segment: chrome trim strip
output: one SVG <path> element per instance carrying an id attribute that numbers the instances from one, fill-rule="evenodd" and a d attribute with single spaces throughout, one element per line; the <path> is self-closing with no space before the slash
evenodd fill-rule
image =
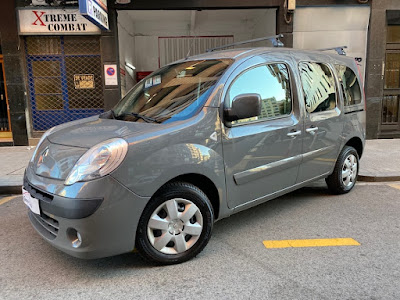
<path id="1" fill-rule="evenodd" d="M 337 145 L 336 144 L 323 148 L 319 149 L 304 153 L 303 156 L 303 162 L 308 161 L 314 159 L 314 158 L 328 153 L 332 151 L 336 148 Z"/>
<path id="2" fill-rule="evenodd" d="M 277 172 L 294 167 L 298 165 L 302 162 L 302 155 L 295 155 L 297 156 L 287 158 L 274 162 L 264 165 L 251 169 L 237 173 L 233 175 L 235 183 L 238 185 L 244 184 L 249 182 L 272 174 L 273 173 Z"/>

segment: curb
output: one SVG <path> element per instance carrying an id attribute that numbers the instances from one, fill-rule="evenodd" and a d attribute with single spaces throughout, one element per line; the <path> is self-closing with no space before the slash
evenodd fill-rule
<path id="1" fill-rule="evenodd" d="M 400 181 L 400 175 L 396 176 L 374 176 L 362 175 L 358 175 L 357 181 L 370 182 L 385 182 Z"/>
<path id="2" fill-rule="evenodd" d="M 18 194 L 22 194 L 22 185 L 16 185 L 12 186 L 0 186 L 0 195 L 11 194 L 13 195 Z"/>

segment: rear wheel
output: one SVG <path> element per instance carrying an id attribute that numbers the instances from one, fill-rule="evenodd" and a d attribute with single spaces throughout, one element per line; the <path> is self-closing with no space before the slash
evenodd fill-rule
<path id="1" fill-rule="evenodd" d="M 181 182 L 177 182 L 166 185 L 149 203 L 146 207 L 140 219 L 138 227 L 136 245 L 140 253 L 146 258 L 157 263 L 164 264 L 174 264 L 183 262 L 188 260 L 200 253 L 206 245 L 210 238 L 214 220 L 213 210 L 210 202 L 206 195 L 198 188 L 192 184 Z"/>
<path id="2" fill-rule="evenodd" d="M 335 165 L 333 173 L 328 177 L 326 179 L 327 184 L 330 191 L 335 194 L 343 194 L 349 192 L 354 186 L 356 182 L 358 176 L 359 166 L 359 159 L 357 151 L 353 147 L 349 146 L 345 146 L 339 156 Z"/>

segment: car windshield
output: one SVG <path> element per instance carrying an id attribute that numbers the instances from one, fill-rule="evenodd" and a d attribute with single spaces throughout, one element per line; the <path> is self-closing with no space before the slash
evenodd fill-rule
<path id="1" fill-rule="evenodd" d="M 229 59 L 216 59 L 212 60 L 186 61 L 181 63 L 166 66 L 153 73 L 140 82 L 133 88 L 128 93 L 116 106 L 113 110 L 115 118 L 127 121 L 159 123 L 166 123 L 188 119 L 200 111 L 210 94 L 218 80 L 227 68 L 233 61 Z"/>

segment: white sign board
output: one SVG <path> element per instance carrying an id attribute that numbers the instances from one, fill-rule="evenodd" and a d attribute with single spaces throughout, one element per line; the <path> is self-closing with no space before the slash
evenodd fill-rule
<path id="1" fill-rule="evenodd" d="M 19 31 L 20 35 L 71 35 L 75 34 L 79 35 L 86 34 L 102 34 L 99 28 L 81 15 L 78 9 L 49 9 L 37 8 L 35 9 L 22 9 L 18 10 Z"/>
<path id="2" fill-rule="evenodd" d="M 108 86 L 114 86 L 118 85 L 117 69 L 117 65 L 115 64 L 108 64 L 104 65 L 104 71 L 105 85 Z"/>

